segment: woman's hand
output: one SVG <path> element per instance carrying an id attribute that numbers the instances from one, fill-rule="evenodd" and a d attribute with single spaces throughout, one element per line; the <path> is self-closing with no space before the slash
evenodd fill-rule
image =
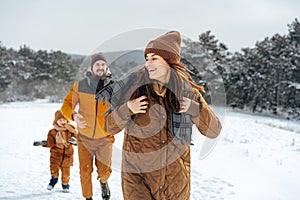
<path id="1" fill-rule="evenodd" d="M 144 101 L 148 98 L 146 96 L 143 96 L 139 97 L 139 98 L 128 101 L 127 104 L 128 108 L 135 114 L 140 113 L 146 113 L 146 109 L 148 108 L 148 101 Z"/>
<path id="2" fill-rule="evenodd" d="M 192 100 L 188 98 L 185 97 L 184 96 L 180 102 L 180 111 L 178 112 L 182 113 L 187 112 L 187 111 L 191 105 L 191 102 Z"/>

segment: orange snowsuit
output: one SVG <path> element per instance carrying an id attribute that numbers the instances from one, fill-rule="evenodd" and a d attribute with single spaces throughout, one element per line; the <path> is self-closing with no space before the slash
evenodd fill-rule
<path id="1" fill-rule="evenodd" d="M 60 111 L 55 112 L 55 118 L 53 124 L 54 128 L 49 131 L 47 137 L 47 143 L 42 147 L 46 147 L 50 148 L 50 172 L 52 177 L 58 178 L 59 174 L 59 170 L 61 170 L 61 180 L 62 184 L 67 185 L 69 181 L 70 177 L 70 167 L 73 166 L 73 158 L 74 150 L 72 144 L 67 141 L 72 137 L 77 137 L 76 129 L 72 125 L 68 124 L 64 127 L 60 127 L 57 123 L 58 118 L 64 118 Z"/>

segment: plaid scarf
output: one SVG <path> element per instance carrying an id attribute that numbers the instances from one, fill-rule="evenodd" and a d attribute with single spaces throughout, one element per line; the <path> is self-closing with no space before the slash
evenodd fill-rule
<path id="1" fill-rule="evenodd" d="M 131 96 L 136 89 L 141 86 L 149 83 L 148 81 L 146 69 L 143 67 L 133 72 L 123 79 L 116 81 L 109 85 L 108 85 L 98 92 L 96 96 L 96 101 L 100 102 L 105 100 L 110 103 L 110 109 L 102 115 L 106 115 L 117 107 L 129 101 Z M 171 112 L 171 134 L 176 141 L 184 145 L 188 145 L 192 144 L 191 142 L 192 128 L 193 123 L 192 123 L 190 115 L 185 113 L 179 113 Z M 187 83 L 183 82 L 183 88 L 184 86 L 183 95 L 184 96 L 195 100 L 196 98 L 194 93 L 190 88 Z"/>

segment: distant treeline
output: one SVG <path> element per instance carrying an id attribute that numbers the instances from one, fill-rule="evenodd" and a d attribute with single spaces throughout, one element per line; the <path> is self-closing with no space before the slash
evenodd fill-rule
<path id="1" fill-rule="evenodd" d="M 185 40 L 181 52 L 183 61 L 193 74 L 193 79 L 199 84 L 204 85 L 207 91 L 204 95 L 209 102 L 211 98 L 225 92 L 227 104 L 234 108 L 251 110 L 253 112 L 265 112 L 283 116 L 289 118 L 300 119 L 300 23 L 296 18 L 292 23 L 288 25 L 288 33 L 284 35 L 276 34 L 271 37 L 267 37 L 262 41 L 258 41 L 253 48 L 244 48 L 239 52 L 230 52 L 224 43 L 218 41 L 214 35 L 209 31 L 200 34 L 198 41 Z M 0 102 L 23 101 L 33 100 L 39 98 L 49 98 L 53 101 L 62 101 L 72 83 L 77 80 L 77 76 L 85 57 L 79 56 L 69 55 L 60 51 L 33 51 L 28 46 L 23 46 L 17 51 L 12 49 L 8 49 L 0 44 Z M 133 54 L 129 56 L 110 63 L 114 70 L 121 69 L 120 73 L 123 74 L 125 69 L 130 69 L 132 65 L 141 64 L 142 52 L 134 51 L 138 57 Z"/>
<path id="2" fill-rule="evenodd" d="M 72 59 L 71 56 L 60 51 L 53 51 L 49 52 L 40 50 L 36 52 L 24 45 L 17 51 L 11 49 L 7 49 L 1 45 L 0 48 L 0 102 L 24 101 L 28 101 L 40 98 L 50 98 L 54 101 L 60 100 L 66 93 L 74 80 L 82 59 Z"/>
<path id="3" fill-rule="evenodd" d="M 253 112 L 265 112 L 283 116 L 287 118 L 300 119 L 300 22 L 296 19 L 292 23 L 288 25 L 288 33 L 285 35 L 276 34 L 271 37 L 267 37 L 262 41 L 258 41 L 253 48 L 244 48 L 239 52 L 232 53 L 228 51 L 226 45 L 218 41 L 210 31 L 201 34 L 198 41 L 185 41 L 185 46 L 182 52 L 183 56 L 194 66 L 202 66 L 203 70 L 200 70 L 199 76 L 197 77 L 198 81 L 203 80 L 208 84 L 212 83 L 211 90 L 207 92 L 207 96 L 211 93 L 222 92 L 220 88 L 224 87 L 226 92 L 227 105 L 241 109 L 247 109 Z"/>

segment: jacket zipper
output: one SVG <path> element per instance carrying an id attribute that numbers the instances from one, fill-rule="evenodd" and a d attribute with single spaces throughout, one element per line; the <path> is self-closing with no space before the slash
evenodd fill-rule
<path id="1" fill-rule="evenodd" d="M 64 160 L 65 154 L 65 148 L 66 150 L 65 146 L 64 146 L 62 159 L 60 165 L 61 167 L 62 165 Z"/>
<path id="2" fill-rule="evenodd" d="M 96 107 L 95 105 L 96 109 L 95 112 L 94 125 L 93 133 L 92 137 L 94 140 L 96 128 L 97 117 L 98 107 L 98 103 L 96 99 Z"/>

